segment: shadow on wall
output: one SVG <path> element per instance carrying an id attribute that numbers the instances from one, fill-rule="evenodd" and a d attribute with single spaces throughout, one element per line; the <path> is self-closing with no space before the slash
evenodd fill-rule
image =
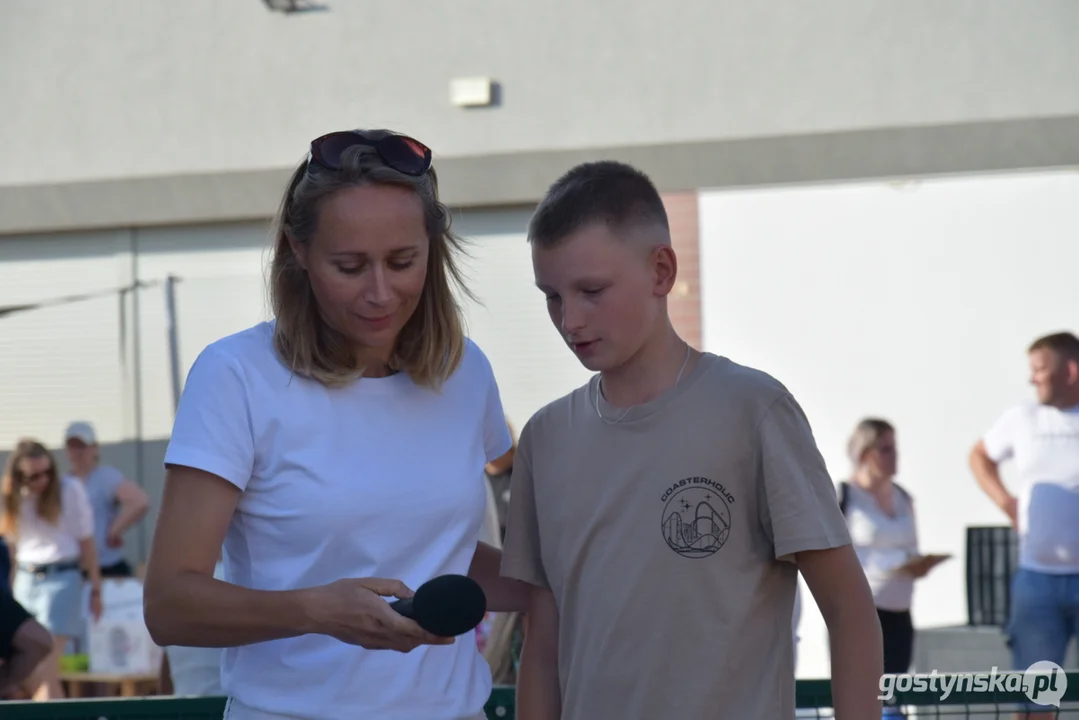
<path id="1" fill-rule="evenodd" d="M 101 445 L 101 462 L 118 468 L 128 478 L 133 480 L 144 488 L 150 497 L 150 508 L 143 520 L 125 535 L 125 554 L 129 562 L 135 565 L 146 562 L 162 494 L 164 478 L 163 461 L 168 439 L 156 440 L 146 440 L 141 443 L 133 441 Z M 49 447 L 56 459 L 61 472 L 66 472 L 68 467 L 63 447 Z M 10 448 L 0 449 L 0 469 L 6 464 Z"/>

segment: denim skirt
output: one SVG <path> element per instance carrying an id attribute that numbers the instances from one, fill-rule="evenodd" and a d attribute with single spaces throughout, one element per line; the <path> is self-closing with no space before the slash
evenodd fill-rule
<path id="1" fill-rule="evenodd" d="M 16 571 L 12 592 L 15 599 L 39 622 L 55 636 L 75 637 L 82 634 L 84 622 L 82 585 L 83 581 L 82 573 L 77 569 L 69 569 L 32 573 L 20 568 Z"/>

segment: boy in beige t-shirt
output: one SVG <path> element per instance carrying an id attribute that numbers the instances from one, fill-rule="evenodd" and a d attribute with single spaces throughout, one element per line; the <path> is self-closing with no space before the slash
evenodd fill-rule
<path id="1" fill-rule="evenodd" d="M 836 719 L 880 718 L 879 685 L 882 657 L 879 624 L 865 577 L 853 552 L 834 489 L 801 408 L 784 386 L 766 374 L 715 355 L 693 351 L 672 329 L 665 300 L 675 282 L 677 266 L 662 200 L 646 176 L 618 162 L 575 167 L 553 186 L 533 217 L 529 233 L 537 286 L 545 293 L 551 320 L 584 366 L 599 373 L 588 384 L 542 408 L 523 428 L 514 465 L 502 572 L 536 587 L 518 681 L 518 716 L 523 720 L 661 720 L 665 718 L 763 720 L 794 718 L 794 677 L 791 620 L 799 569 L 830 628 Z"/>

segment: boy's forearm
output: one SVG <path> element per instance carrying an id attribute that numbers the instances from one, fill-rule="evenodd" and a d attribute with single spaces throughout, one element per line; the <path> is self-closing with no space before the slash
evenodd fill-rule
<path id="1" fill-rule="evenodd" d="M 836 720 L 858 720 L 881 716 L 881 702 L 878 698 L 880 680 L 883 673 L 883 653 L 881 629 L 876 611 L 872 606 L 862 607 L 862 603 L 851 603 L 832 618 L 825 618 L 829 628 L 830 644 L 833 703 Z"/>
<path id="2" fill-rule="evenodd" d="M 553 658 L 545 657 L 534 650 L 530 651 L 526 638 L 518 670 L 516 707 L 518 720 L 560 720 L 561 712 L 560 688 L 557 671 L 557 663 Z"/>
<path id="3" fill-rule="evenodd" d="M 558 671 L 559 611 L 554 597 L 549 590 L 533 587 L 526 622 L 523 645 L 517 680 L 517 715 L 520 720 L 561 720 L 561 689 Z"/>
<path id="4" fill-rule="evenodd" d="M 880 622 L 871 591 L 856 553 L 850 544 L 828 549 L 799 552 L 797 558 L 798 566 L 817 603 L 829 631 L 831 656 L 833 704 L 836 720 L 863 720 L 881 717 L 880 682 L 883 671 L 883 646 Z"/>

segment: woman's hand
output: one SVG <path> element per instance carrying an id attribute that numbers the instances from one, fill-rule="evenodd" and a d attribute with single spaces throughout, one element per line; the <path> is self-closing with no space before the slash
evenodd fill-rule
<path id="1" fill-rule="evenodd" d="M 924 578 L 937 565 L 952 557 L 949 555 L 922 555 L 907 563 L 900 569 L 916 579 Z"/>
<path id="2" fill-rule="evenodd" d="M 404 617 L 392 609 L 383 597 L 410 598 L 414 592 L 398 580 L 375 578 L 358 579 L 342 579 L 327 585 L 311 589 L 308 595 L 308 610 L 317 632 L 331 636 L 343 642 L 369 649 L 387 649 L 406 653 L 421 645 L 447 645 L 454 643 L 454 638 L 442 638 L 425 631 L 414 621 Z"/>

